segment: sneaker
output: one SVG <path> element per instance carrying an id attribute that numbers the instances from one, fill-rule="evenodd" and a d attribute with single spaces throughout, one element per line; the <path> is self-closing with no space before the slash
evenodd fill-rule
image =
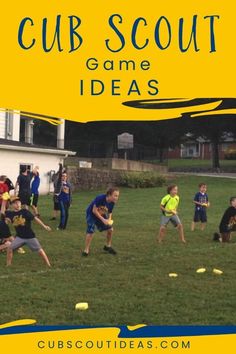
<path id="1" fill-rule="evenodd" d="M 83 257 L 87 257 L 89 254 L 87 252 L 83 251 L 82 254 Z"/>
<path id="2" fill-rule="evenodd" d="M 24 249 L 22 248 L 20 248 L 16 251 L 20 254 L 25 254 L 26 253 Z"/>
<path id="3" fill-rule="evenodd" d="M 113 248 L 108 246 L 104 246 L 103 250 L 111 254 L 116 255 L 117 253 Z"/>

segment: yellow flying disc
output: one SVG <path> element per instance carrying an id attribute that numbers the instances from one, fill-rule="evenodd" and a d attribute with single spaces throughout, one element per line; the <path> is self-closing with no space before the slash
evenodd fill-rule
<path id="1" fill-rule="evenodd" d="M 178 277 L 178 274 L 176 273 L 169 273 L 169 277 L 173 277 L 174 278 Z"/>
<path id="2" fill-rule="evenodd" d="M 200 268 L 196 270 L 196 273 L 205 273 L 206 272 L 206 268 Z"/>
<path id="3" fill-rule="evenodd" d="M 108 223 L 109 226 L 112 226 L 114 222 L 113 220 L 109 220 Z"/>
<path id="4" fill-rule="evenodd" d="M 88 303 L 86 302 L 82 303 L 78 303 L 75 305 L 75 309 L 78 310 L 79 310 L 83 311 L 88 309 Z"/>
<path id="5" fill-rule="evenodd" d="M 219 275 L 223 274 L 223 271 L 222 271 L 218 269 L 213 269 L 213 273 Z"/>

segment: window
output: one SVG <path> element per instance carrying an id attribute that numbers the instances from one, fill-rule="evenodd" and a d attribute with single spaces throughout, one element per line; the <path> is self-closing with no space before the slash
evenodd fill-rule
<path id="1" fill-rule="evenodd" d="M 221 145 L 221 149 L 223 152 L 227 151 L 227 150 L 230 146 L 230 144 L 228 143 L 222 143 Z"/>

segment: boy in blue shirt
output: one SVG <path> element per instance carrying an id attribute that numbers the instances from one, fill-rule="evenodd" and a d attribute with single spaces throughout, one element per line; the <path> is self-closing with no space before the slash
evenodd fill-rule
<path id="1" fill-rule="evenodd" d="M 106 194 L 99 195 L 94 199 L 88 207 L 86 211 L 87 231 L 85 243 L 85 249 L 82 254 L 84 256 L 88 256 L 90 249 L 90 247 L 95 230 L 96 227 L 100 232 L 107 231 L 107 245 L 105 245 L 103 249 L 107 252 L 111 254 L 116 255 L 117 252 L 111 247 L 112 241 L 113 230 L 112 223 L 113 225 L 112 215 L 113 209 L 119 198 L 119 189 L 115 188 L 109 188 Z"/>
<path id="2" fill-rule="evenodd" d="M 210 205 L 208 198 L 207 191 L 207 185 L 204 183 L 200 183 L 199 186 L 199 192 L 195 194 L 195 196 L 193 202 L 195 204 L 195 208 L 194 217 L 191 227 L 191 231 L 195 231 L 195 224 L 199 222 L 201 222 L 201 228 L 202 232 L 205 229 L 207 221 L 207 215 L 206 210 Z"/>

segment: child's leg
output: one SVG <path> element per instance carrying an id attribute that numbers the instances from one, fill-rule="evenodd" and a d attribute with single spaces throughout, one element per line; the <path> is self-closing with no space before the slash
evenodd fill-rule
<path id="1" fill-rule="evenodd" d="M 161 243 L 163 240 L 165 236 L 166 232 L 166 226 L 162 225 L 161 226 L 159 230 L 158 238 L 158 242 Z"/>
<path id="2" fill-rule="evenodd" d="M 11 266 L 13 257 L 13 251 L 9 246 L 7 249 L 7 264 L 5 265 L 10 266 Z"/>
<path id="3" fill-rule="evenodd" d="M 63 202 L 61 200 L 60 205 L 60 223 L 58 227 L 59 229 L 63 229 L 64 227 L 66 214 L 65 213 L 65 207 Z"/>
<path id="4" fill-rule="evenodd" d="M 194 231 L 195 229 L 195 222 L 193 220 L 191 226 L 191 231 Z"/>
<path id="5" fill-rule="evenodd" d="M 38 253 L 42 258 L 48 267 L 52 267 L 51 266 L 50 262 L 44 250 L 41 248 L 38 252 Z"/>
<path id="6" fill-rule="evenodd" d="M 183 225 L 182 224 L 178 224 L 177 226 L 178 232 L 179 230 L 179 234 L 180 240 L 184 243 L 186 243 L 184 235 Z"/>
<path id="7" fill-rule="evenodd" d="M 92 242 L 93 236 L 95 234 L 91 233 L 87 233 L 86 235 L 85 242 L 85 247 L 84 252 L 87 254 L 89 254 L 91 242 Z"/>
<path id="8" fill-rule="evenodd" d="M 207 221 L 207 216 L 206 211 L 204 208 L 201 213 L 201 219 L 200 217 L 201 223 L 201 231 L 204 231 L 206 227 Z"/>
<path id="9" fill-rule="evenodd" d="M 18 238 L 20 237 L 16 237 L 11 243 L 7 249 L 7 266 L 10 266 L 12 264 L 13 254 L 14 250 L 15 250 L 23 246 L 25 243 L 24 239 Z"/>
<path id="10" fill-rule="evenodd" d="M 107 233 L 107 247 L 111 247 L 112 242 L 113 228 L 112 228 L 108 230 Z"/>
<path id="11" fill-rule="evenodd" d="M 69 214 L 69 203 L 66 203 L 65 206 L 65 215 L 64 230 L 66 227 L 68 222 Z"/>

